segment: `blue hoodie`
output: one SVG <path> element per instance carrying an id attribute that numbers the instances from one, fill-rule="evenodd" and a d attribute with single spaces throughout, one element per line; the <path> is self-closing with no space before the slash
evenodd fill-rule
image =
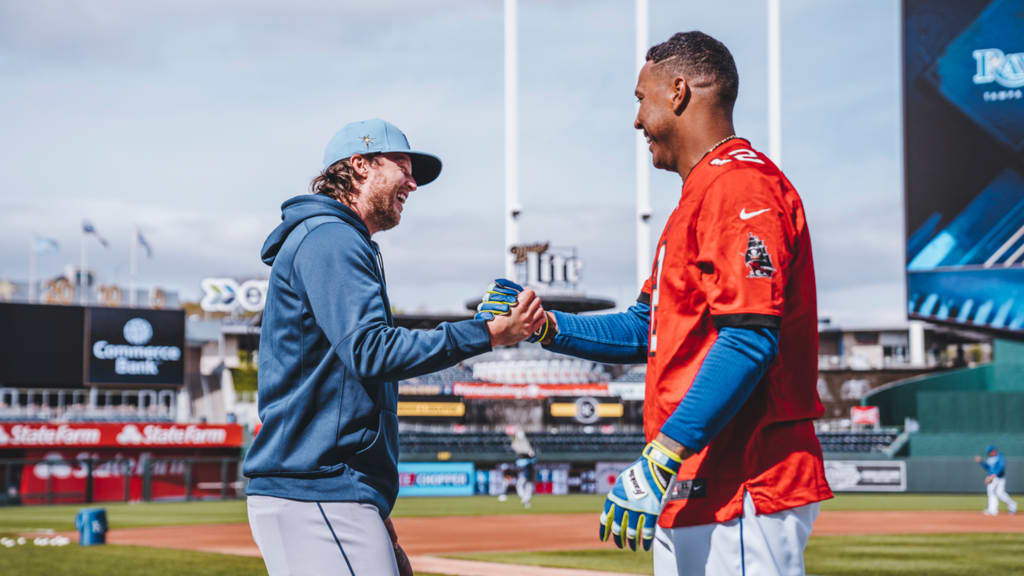
<path id="1" fill-rule="evenodd" d="M 412 330 L 394 327 L 379 250 L 361 219 L 345 205 L 324 196 L 301 195 L 282 204 L 282 222 L 268 237 L 262 249 L 262 260 L 272 267 L 261 330 L 258 391 L 259 415 L 263 424 L 245 459 L 243 473 L 251 479 L 246 493 L 307 501 L 355 501 L 375 504 L 383 516 L 389 515 L 397 495 L 398 430 L 396 381 L 436 371 L 491 349 L 485 320 L 469 320 L 442 324 L 432 331 Z"/>

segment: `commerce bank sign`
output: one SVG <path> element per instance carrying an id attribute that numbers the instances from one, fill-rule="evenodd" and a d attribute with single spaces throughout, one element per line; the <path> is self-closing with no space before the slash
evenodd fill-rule
<path id="1" fill-rule="evenodd" d="M 177 311 L 107 309 L 89 309 L 88 326 L 89 339 L 88 378 L 90 384 L 142 384 L 157 385 L 162 384 L 179 385 L 183 383 L 184 314 Z"/>

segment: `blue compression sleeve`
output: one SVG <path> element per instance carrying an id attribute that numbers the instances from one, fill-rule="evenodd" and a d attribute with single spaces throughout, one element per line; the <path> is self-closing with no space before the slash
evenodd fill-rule
<path id="1" fill-rule="evenodd" d="M 650 305 L 639 300 L 624 313 L 584 316 L 553 311 L 557 324 L 557 332 L 551 343 L 544 347 L 548 350 L 600 362 L 611 363 L 645 363 L 647 359 L 650 312 Z"/>
<path id="2" fill-rule="evenodd" d="M 778 333 L 775 329 L 723 327 L 704 360 L 691 386 L 678 406 L 662 427 L 661 432 L 697 453 L 729 423 L 761 380 L 778 353 Z"/>

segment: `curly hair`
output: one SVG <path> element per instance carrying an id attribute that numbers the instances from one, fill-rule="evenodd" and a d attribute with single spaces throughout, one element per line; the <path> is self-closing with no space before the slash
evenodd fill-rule
<path id="1" fill-rule="evenodd" d="M 353 183 L 355 175 L 351 162 L 351 158 L 346 158 L 331 165 L 312 180 L 310 186 L 311 193 L 324 195 L 346 204 L 350 204 L 355 201 L 356 193 Z M 366 154 L 360 156 L 375 163 L 377 154 Z"/>
<path id="2" fill-rule="evenodd" d="M 700 31 L 691 31 L 683 33 L 676 33 L 666 41 L 650 48 L 646 55 L 646 60 L 656 64 L 664 62 L 686 78 L 689 83 L 695 87 L 715 88 L 721 104 L 731 109 L 737 99 L 739 82 L 738 73 L 735 62 L 729 50 L 723 43 Z"/>

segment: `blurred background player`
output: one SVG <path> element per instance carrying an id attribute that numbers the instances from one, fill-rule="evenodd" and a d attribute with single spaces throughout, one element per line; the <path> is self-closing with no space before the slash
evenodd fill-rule
<path id="1" fill-rule="evenodd" d="M 984 512 L 987 516 L 997 516 L 1000 500 L 1006 504 L 1011 515 L 1017 512 L 1017 504 L 1007 493 L 1005 487 L 1005 458 L 995 445 L 989 445 L 986 450 L 987 457 L 975 456 L 975 460 L 987 473 L 985 480 L 988 499 L 988 505 Z"/>
<path id="2" fill-rule="evenodd" d="M 515 484 L 516 492 L 525 508 L 530 508 L 535 488 L 536 474 L 536 460 L 535 453 L 524 431 L 517 425 L 515 436 L 511 444 L 517 456 L 515 462 L 518 471 Z"/>

